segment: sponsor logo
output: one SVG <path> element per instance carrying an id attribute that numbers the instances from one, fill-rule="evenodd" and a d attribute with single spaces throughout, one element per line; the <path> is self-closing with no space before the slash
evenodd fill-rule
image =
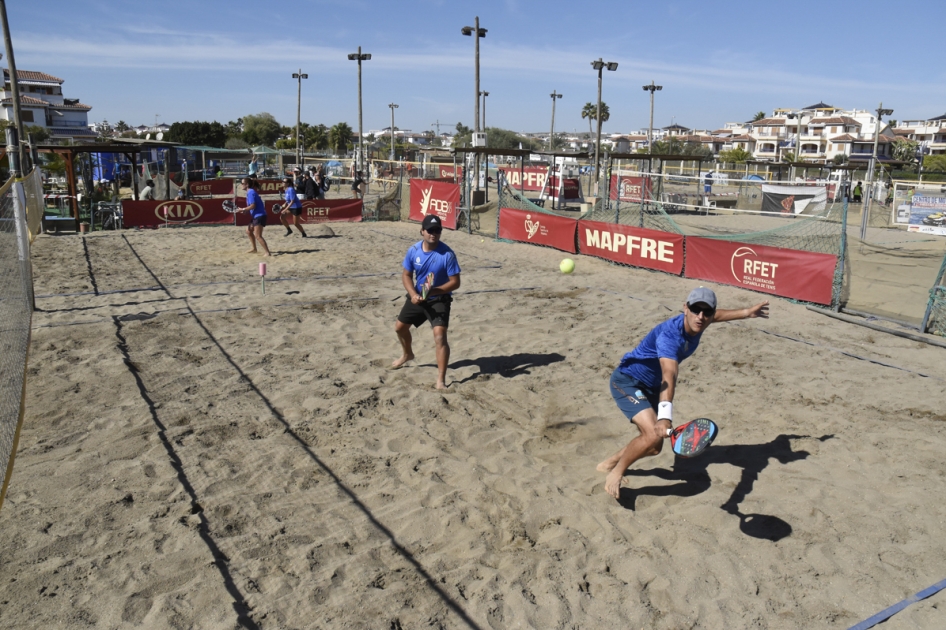
<path id="1" fill-rule="evenodd" d="M 309 217 L 328 217 L 330 213 L 330 208 L 326 207 L 310 206 L 304 206 L 305 215 Z"/>
<path id="2" fill-rule="evenodd" d="M 547 174 L 544 169 L 526 170 L 522 173 L 517 169 L 509 169 L 506 173 L 508 183 L 511 187 L 524 188 L 532 190 L 542 190 L 545 186 Z"/>
<path id="3" fill-rule="evenodd" d="M 531 219 L 531 215 L 527 214 L 524 223 L 527 235 L 527 239 L 531 240 L 538 230 L 542 227 L 537 219 L 534 223 Z M 545 235 L 547 234 L 547 229 L 543 229 L 542 234 Z"/>
<path id="4" fill-rule="evenodd" d="M 433 186 L 427 188 L 422 190 L 421 211 L 424 216 L 435 213 L 441 217 L 444 217 L 450 213 L 450 202 L 440 199 L 432 198 Z"/>
<path id="5" fill-rule="evenodd" d="M 783 199 L 780 203 L 785 212 L 792 212 L 794 204 L 795 196 L 793 195 L 789 195 Z"/>
<path id="6" fill-rule="evenodd" d="M 420 265 L 421 263 L 421 256 L 420 258 L 419 256 L 415 258 L 415 264 Z"/>
<path id="7" fill-rule="evenodd" d="M 622 199 L 631 199 L 638 200 L 641 198 L 642 190 L 642 186 L 626 180 L 621 180 L 620 195 Z"/>
<path id="8" fill-rule="evenodd" d="M 201 205 L 195 202 L 187 201 L 168 201 L 158 205 L 155 209 L 156 216 L 162 221 L 167 220 L 173 222 L 180 222 L 184 223 L 196 220 L 202 215 L 203 209 Z"/>
<path id="9" fill-rule="evenodd" d="M 277 180 L 269 181 L 263 180 L 258 182 L 258 193 L 263 194 L 277 193 L 281 191 L 282 187 L 282 182 Z"/>
<path id="10" fill-rule="evenodd" d="M 743 246 L 735 250 L 731 258 L 731 271 L 736 281 L 742 285 L 754 287 L 770 291 L 775 291 L 775 281 L 778 264 L 762 260 L 752 248 Z"/>
<path id="11" fill-rule="evenodd" d="M 193 194 L 210 194 L 212 189 L 212 184 L 208 183 L 195 183 L 191 185 L 191 189 Z"/>
<path id="12" fill-rule="evenodd" d="M 624 234 L 619 232 L 612 233 L 605 230 L 593 230 L 585 227 L 586 246 L 601 249 L 605 249 L 615 253 L 619 252 L 622 248 L 626 248 L 626 255 L 655 260 L 668 263 L 674 263 L 674 248 L 672 242 L 664 241 L 650 238 Z"/>
<path id="13" fill-rule="evenodd" d="M 640 400 L 644 400 L 646 397 L 641 390 L 637 389 L 635 393 L 636 398 Z"/>

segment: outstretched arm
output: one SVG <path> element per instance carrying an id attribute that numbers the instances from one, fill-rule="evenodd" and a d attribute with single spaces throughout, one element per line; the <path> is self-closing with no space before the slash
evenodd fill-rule
<path id="1" fill-rule="evenodd" d="M 716 313 L 713 319 L 713 323 L 752 318 L 768 318 L 768 310 L 769 302 L 765 301 L 751 307 L 740 309 L 717 309 Z"/>

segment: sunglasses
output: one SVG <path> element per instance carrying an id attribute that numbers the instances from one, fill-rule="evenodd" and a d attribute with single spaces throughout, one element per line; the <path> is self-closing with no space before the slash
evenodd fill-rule
<path id="1" fill-rule="evenodd" d="M 425 230 L 430 234 L 440 234 L 442 233 L 442 229 L 440 228 L 432 228 Z"/>
<path id="2" fill-rule="evenodd" d="M 686 305 L 692 314 L 697 315 L 703 314 L 708 317 L 712 317 L 715 315 L 716 309 L 709 306 L 700 304 L 692 305 Z"/>

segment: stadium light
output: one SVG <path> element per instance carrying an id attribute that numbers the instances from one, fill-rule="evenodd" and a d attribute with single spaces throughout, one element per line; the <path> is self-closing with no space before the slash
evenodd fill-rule
<path id="1" fill-rule="evenodd" d="M 479 38 L 485 38 L 487 31 L 485 28 L 480 28 L 479 17 L 476 16 L 474 26 L 465 26 L 461 28 L 461 35 L 473 37 L 475 44 L 475 94 L 474 127 L 474 133 L 479 132 L 480 117 L 479 108 L 480 86 L 479 49 Z M 477 158 L 475 173 L 476 189 L 479 190 L 479 161 Z"/>
<path id="2" fill-rule="evenodd" d="M 391 146 L 390 159 L 392 162 L 395 158 L 395 149 L 394 128 L 395 130 L 394 121 L 394 110 L 400 106 L 394 103 L 391 103 L 388 105 L 391 110 Z"/>
<path id="3" fill-rule="evenodd" d="M 648 131 L 648 153 L 652 155 L 652 136 L 653 124 L 654 102 L 654 92 L 662 90 L 662 86 L 655 85 L 652 79 L 651 84 L 642 86 L 643 90 L 650 92 L 650 119 Z"/>
<path id="4" fill-rule="evenodd" d="M 554 124 L 555 120 L 555 108 L 557 99 L 561 99 L 564 95 L 557 93 L 554 89 L 550 96 L 552 99 L 552 114 L 550 134 L 549 143 L 549 152 L 553 151 Z"/>
<path id="5" fill-rule="evenodd" d="M 878 143 L 880 130 L 880 123 L 883 116 L 885 115 L 889 116 L 893 114 L 894 109 L 884 109 L 881 101 L 876 111 L 877 115 L 875 129 L 873 148 L 868 176 L 867 199 L 866 204 L 862 204 L 862 213 L 860 237 L 864 241 L 866 238 L 868 219 L 873 196 L 873 192 L 874 171 L 877 160 Z"/>
<path id="6" fill-rule="evenodd" d="M 605 67 L 610 71 L 616 71 L 618 67 L 618 62 L 604 62 L 602 58 L 591 62 L 592 67 L 597 71 L 598 77 L 598 88 L 596 117 L 597 123 L 597 132 L 595 150 L 595 196 L 597 196 L 600 176 L 600 150 L 601 128 L 602 124 L 601 117 L 602 74 Z"/>
<path id="7" fill-rule="evenodd" d="M 301 81 L 308 78 L 308 75 L 302 73 L 301 69 L 299 69 L 298 73 L 293 73 L 291 78 L 296 78 L 298 82 L 297 107 L 296 145 L 296 164 L 300 169 L 302 166 L 302 158 L 300 146 L 301 109 Z"/>
<path id="8" fill-rule="evenodd" d="M 366 61 L 371 59 L 371 53 L 362 53 L 360 45 L 357 53 L 348 54 L 348 60 L 358 61 L 358 99 L 359 121 L 359 169 L 366 175 L 364 165 L 364 139 L 363 128 L 362 105 L 362 61 Z"/>

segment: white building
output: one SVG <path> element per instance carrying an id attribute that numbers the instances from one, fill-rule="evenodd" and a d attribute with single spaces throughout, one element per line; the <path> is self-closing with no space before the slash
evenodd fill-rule
<path id="1" fill-rule="evenodd" d="M 17 70 L 17 83 L 20 95 L 21 116 L 24 126 L 38 126 L 49 130 L 51 143 L 59 143 L 65 140 L 92 140 L 97 135 L 88 127 L 88 113 L 92 107 L 83 104 L 77 99 L 64 99 L 61 87 L 63 80 L 42 72 Z M 14 121 L 12 89 L 9 70 L 4 68 L 4 78 L 3 95 L 1 100 L 3 120 Z"/>
<path id="2" fill-rule="evenodd" d="M 944 115 L 924 120 L 909 120 L 900 122 L 894 130 L 897 135 L 918 142 L 924 153 L 933 155 L 946 153 L 946 113 Z"/>

